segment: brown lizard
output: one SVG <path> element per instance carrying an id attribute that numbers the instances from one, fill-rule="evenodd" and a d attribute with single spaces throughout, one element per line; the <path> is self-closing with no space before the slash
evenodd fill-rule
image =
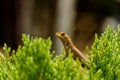
<path id="1" fill-rule="evenodd" d="M 56 35 L 61 41 L 63 44 L 66 52 L 66 56 L 68 56 L 68 52 L 70 48 L 73 53 L 73 55 L 75 58 L 79 58 L 80 61 L 84 60 L 85 61 L 89 62 L 89 60 L 83 55 L 81 51 L 79 51 L 73 43 L 71 39 L 66 33 L 62 32 L 57 32 Z M 87 66 L 88 66 L 88 65 L 87 64 Z"/>

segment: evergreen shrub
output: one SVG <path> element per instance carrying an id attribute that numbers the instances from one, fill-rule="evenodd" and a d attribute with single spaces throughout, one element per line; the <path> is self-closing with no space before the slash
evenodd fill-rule
<path id="1" fill-rule="evenodd" d="M 5 44 L 3 48 L 5 52 L 5 57 L 1 56 L 2 59 L 0 59 L 0 80 L 119 80 L 120 78 L 120 27 L 118 26 L 117 30 L 114 30 L 112 27 L 108 26 L 105 31 L 105 32 L 100 35 L 100 37 L 99 38 L 97 34 L 95 35 L 95 39 L 91 49 L 88 50 L 90 61 L 90 69 L 88 69 L 85 67 L 81 67 L 81 62 L 78 61 L 80 60 L 74 60 L 73 57 L 72 53 L 70 50 L 69 53 L 70 54 L 66 59 L 65 55 L 65 51 L 63 49 L 63 53 L 60 55 L 53 57 L 54 54 L 51 50 L 52 43 L 50 38 L 45 39 L 36 37 L 30 37 L 29 35 L 23 34 L 22 37 L 23 45 L 18 46 L 18 48 L 15 52 L 15 50 L 12 50 Z M 11 54 L 11 56 L 8 55 Z"/>

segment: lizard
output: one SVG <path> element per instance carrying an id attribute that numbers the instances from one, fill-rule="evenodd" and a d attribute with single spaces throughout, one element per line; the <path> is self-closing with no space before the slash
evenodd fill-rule
<path id="1" fill-rule="evenodd" d="M 60 39 L 64 47 L 66 54 L 66 58 L 69 54 L 69 50 L 70 48 L 73 53 L 74 58 L 79 58 L 79 60 L 83 62 L 83 60 L 87 62 L 89 62 L 89 59 L 88 61 L 87 57 L 84 56 L 80 50 L 78 50 L 78 49 L 74 44 L 72 40 L 66 33 L 62 32 L 56 32 L 56 36 Z M 90 68 L 88 64 L 87 66 L 89 68 Z M 85 63 L 85 65 L 86 65 L 86 64 Z"/>

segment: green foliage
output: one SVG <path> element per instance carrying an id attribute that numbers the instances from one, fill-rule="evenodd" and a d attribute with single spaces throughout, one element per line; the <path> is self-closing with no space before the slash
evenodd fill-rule
<path id="1" fill-rule="evenodd" d="M 120 29 L 119 25 L 116 31 L 112 28 L 109 26 L 108 26 L 105 31 L 105 32 L 101 34 L 101 35 L 99 39 L 97 35 L 95 35 L 95 39 L 94 43 L 92 47 L 92 51 L 91 64 L 91 80 L 98 80 L 99 77 L 99 80 L 119 80 L 120 78 Z"/>
<path id="2" fill-rule="evenodd" d="M 92 50 L 88 49 L 88 52 L 90 52 L 90 69 L 84 68 L 86 67 L 81 67 L 81 62 L 80 64 L 79 60 L 74 60 L 71 51 L 69 51 L 69 55 L 70 54 L 66 59 L 65 55 L 65 51 L 62 52 L 64 53 L 60 55 L 53 58 L 53 51 L 52 53 L 50 49 L 51 49 L 52 43 L 50 38 L 46 39 L 40 38 L 34 37 L 36 38 L 31 37 L 28 35 L 24 34 L 22 35 L 23 45 L 19 46 L 17 50 L 12 50 L 5 44 L 4 46 L 5 56 L 0 59 L 0 80 L 119 80 L 120 78 L 120 33 L 120 27 L 115 31 L 114 29 L 109 26 L 108 26 L 105 31 L 104 34 L 103 32 L 99 38 L 97 34 L 96 33 L 94 43 L 92 46 Z M 11 53 L 11 56 L 8 55 Z"/>
<path id="3" fill-rule="evenodd" d="M 53 55 L 51 51 L 50 53 L 51 46 L 51 42 L 50 38 L 46 39 L 38 38 L 34 38 L 24 34 L 22 37 L 23 43 L 24 43 L 23 46 L 19 46 L 17 50 L 18 51 L 12 51 L 12 55 L 10 57 L 9 54 L 11 52 L 10 47 L 9 49 L 5 43 L 4 49 L 6 54 L 4 59 L 0 62 L 0 80 L 77 80 L 83 77 L 81 76 L 83 75 L 80 69 L 80 65 L 79 61 L 74 61 L 71 54 L 66 60 L 64 55 L 58 56 L 54 58 L 52 57 Z"/>

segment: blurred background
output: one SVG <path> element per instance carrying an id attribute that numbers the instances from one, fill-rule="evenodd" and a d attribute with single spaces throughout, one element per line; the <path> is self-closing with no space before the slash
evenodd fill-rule
<path id="1" fill-rule="evenodd" d="M 1 9 L 0 17 L 1 21 L 0 30 L 0 46 L 2 47 L 4 43 L 6 43 L 14 49 L 16 49 L 18 45 L 22 44 L 21 37 L 22 33 L 26 33 L 31 35 L 32 36 L 36 36 L 46 38 L 50 36 L 53 42 L 53 48 L 56 52 L 57 54 L 61 53 L 58 51 L 61 51 L 61 42 L 56 38 L 55 33 L 58 31 L 62 31 L 66 33 L 70 36 L 77 47 L 84 53 L 85 53 L 85 47 L 86 45 L 91 46 L 93 42 L 95 33 L 99 34 L 104 31 L 104 30 L 107 25 L 111 25 L 115 28 L 120 22 L 120 0 L 0 0 L 0 11 Z"/>

